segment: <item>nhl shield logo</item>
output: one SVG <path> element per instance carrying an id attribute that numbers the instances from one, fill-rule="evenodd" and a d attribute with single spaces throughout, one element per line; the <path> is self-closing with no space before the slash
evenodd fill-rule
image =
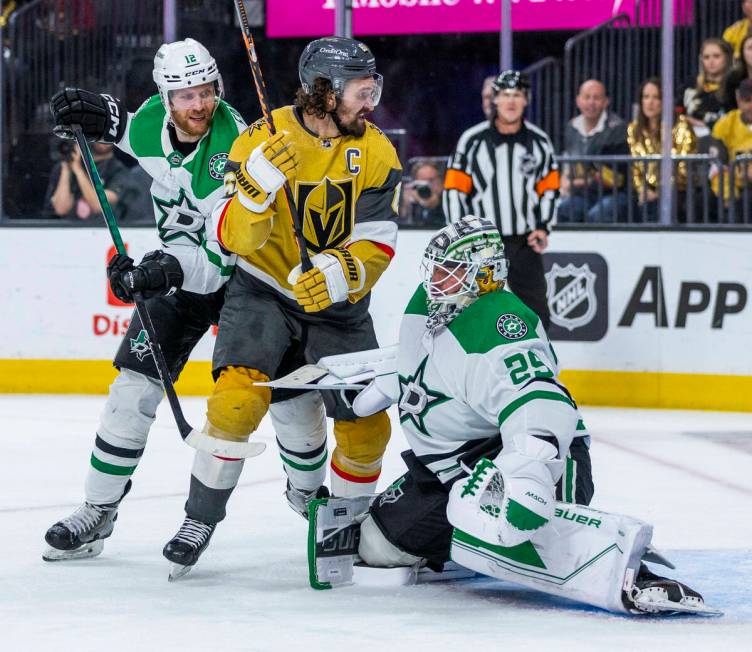
<path id="1" fill-rule="evenodd" d="M 546 275 L 547 285 L 547 298 L 551 316 L 551 321 L 557 325 L 570 331 L 588 324 L 596 314 L 597 308 L 597 301 L 595 289 L 596 276 L 591 270 L 587 263 L 577 266 L 571 263 L 563 267 L 555 263 Z"/>

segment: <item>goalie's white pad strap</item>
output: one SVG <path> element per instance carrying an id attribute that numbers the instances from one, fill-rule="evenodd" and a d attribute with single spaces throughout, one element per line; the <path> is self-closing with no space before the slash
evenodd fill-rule
<path id="1" fill-rule="evenodd" d="M 255 202 L 241 191 L 238 191 L 238 199 L 244 207 L 253 212 L 260 213 L 264 212 L 274 199 L 277 192 L 285 184 L 286 176 L 263 155 L 263 143 L 253 150 L 245 163 L 245 172 L 267 195 L 264 201 L 260 203 Z"/>
<path id="2" fill-rule="evenodd" d="M 652 537 L 652 526 L 627 516 L 603 512 L 578 505 L 557 503 L 551 527 L 541 529 L 531 540 L 511 548 L 481 540 L 460 530 L 454 532 L 451 549 L 451 558 L 459 564 L 486 575 L 616 612 L 629 613 L 622 603 L 622 590 L 631 588 L 642 557 Z"/>

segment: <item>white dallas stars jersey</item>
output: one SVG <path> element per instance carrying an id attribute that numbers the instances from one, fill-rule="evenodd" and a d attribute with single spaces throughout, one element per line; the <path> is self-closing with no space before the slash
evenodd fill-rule
<path id="1" fill-rule="evenodd" d="M 144 103 L 134 114 L 129 114 L 126 132 L 117 146 L 135 158 L 153 180 L 151 187 L 152 202 L 159 235 L 163 249 L 178 258 L 184 273 L 183 290 L 199 293 L 208 293 L 218 290 L 230 276 L 236 257 L 222 249 L 216 241 L 215 229 L 210 225 L 212 207 L 224 196 L 224 166 L 233 141 L 247 128 L 240 115 L 224 101 L 220 101 L 214 114 L 211 129 L 198 143 L 195 149 L 186 157 L 173 149 L 167 129 L 168 115 L 157 94 Z"/>
<path id="2" fill-rule="evenodd" d="M 501 433 L 503 443 L 522 430 L 528 434 L 570 440 L 573 436 L 587 436 L 585 427 L 569 394 L 557 379 L 558 365 L 554 351 L 537 316 L 511 292 L 503 291 L 484 295 L 459 314 L 449 325 L 431 332 L 426 329 L 427 305 L 425 290 L 420 286 L 407 306 L 400 328 L 398 366 L 400 393 L 398 405 L 400 421 L 413 452 L 444 483 L 461 473 L 458 457 L 484 440 Z M 573 413 L 576 432 L 556 433 L 547 428 L 546 410 L 552 401 L 568 406 Z M 535 419 L 530 419 L 530 410 L 536 410 Z"/>

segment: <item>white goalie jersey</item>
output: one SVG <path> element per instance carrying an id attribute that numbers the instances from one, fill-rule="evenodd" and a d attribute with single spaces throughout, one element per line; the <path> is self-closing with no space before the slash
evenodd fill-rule
<path id="1" fill-rule="evenodd" d="M 559 381 L 556 355 L 537 316 L 511 292 L 503 291 L 483 295 L 444 327 L 431 331 L 426 328 L 427 314 L 426 292 L 421 285 L 414 294 L 403 317 L 400 331 L 398 363 L 399 389 L 399 418 L 410 445 L 419 460 L 438 476 L 442 482 L 448 482 L 460 474 L 459 457 L 481 441 L 500 433 L 504 444 L 511 444 L 513 437 L 521 433 L 557 439 L 560 459 L 565 459 L 573 437 L 587 437 L 587 431 L 571 396 Z"/>

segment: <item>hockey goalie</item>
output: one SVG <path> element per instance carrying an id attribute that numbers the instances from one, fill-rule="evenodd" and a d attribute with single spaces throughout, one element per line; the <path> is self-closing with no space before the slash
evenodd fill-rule
<path id="1" fill-rule="evenodd" d="M 685 612 L 713 614 L 699 593 L 680 582 L 653 574 L 644 561 L 671 564 L 651 546 L 652 526 L 638 519 L 588 508 L 593 492 L 588 434 L 574 399 L 558 379 L 557 357 L 537 316 L 512 293 L 504 290 L 507 268 L 501 236 L 489 220 L 468 216 L 436 232 L 425 251 L 421 266 L 422 281 L 405 310 L 397 347 L 321 359 L 317 366 L 324 376 L 315 380 L 322 386 L 349 388 L 370 381 L 353 399 L 354 412 L 366 415 L 397 402 L 400 421 L 411 449 L 402 454 L 408 471 L 378 496 L 315 500 L 309 506 L 309 568 L 312 587 L 325 588 L 347 583 L 372 583 L 376 576 L 397 578 L 403 583 L 452 565 L 615 612 L 636 614 Z"/>

